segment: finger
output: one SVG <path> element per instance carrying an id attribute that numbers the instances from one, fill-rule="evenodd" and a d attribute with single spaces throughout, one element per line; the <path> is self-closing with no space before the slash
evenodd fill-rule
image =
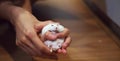
<path id="1" fill-rule="evenodd" d="M 57 34 L 57 37 L 62 38 L 64 38 L 69 35 L 69 31 L 66 27 L 63 32 Z"/>
<path id="2" fill-rule="evenodd" d="M 38 35 L 34 32 L 29 32 L 27 35 L 28 38 L 32 40 L 30 41 L 42 52 L 46 52 L 44 53 L 50 54 L 51 53 L 49 48 L 39 39 Z"/>
<path id="3" fill-rule="evenodd" d="M 48 33 L 47 31 L 43 37 L 45 41 L 45 39 L 50 40 L 56 40 L 57 38 L 57 34 L 53 34 L 52 32 L 48 31 Z"/>
<path id="4" fill-rule="evenodd" d="M 17 39 L 16 42 L 17 46 L 18 46 L 25 52 L 30 55 L 32 55 L 30 52 L 20 45 L 20 43 Z"/>
<path id="5" fill-rule="evenodd" d="M 36 54 L 36 56 L 40 56 L 41 54 L 41 53 L 36 47 L 29 39 L 26 38 L 22 41 L 20 42 L 25 45 L 27 45 L 25 46 L 33 50 L 33 52 L 37 53 Z"/>
<path id="6" fill-rule="evenodd" d="M 30 49 L 21 43 L 22 42 L 17 40 L 17 45 L 24 51 L 29 55 L 34 56 L 35 56 L 35 53 Z"/>
<path id="7" fill-rule="evenodd" d="M 62 50 L 60 49 L 57 50 L 58 53 L 62 53 Z"/>
<path id="8" fill-rule="evenodd" d="M 63 49 L 61 50 L 63 54 L 66 54 L 67 53 L 66 49 Z"/>
<path id="9" fill-rule="evenodd" d="M 46 25 L 50 23 L 55 23 L 53 21 L 49 20 L 47 21 L 35 24 L 34 27 L 38 33 L 39 32 L 41 32 L 39 31 L 43 29 L 42 28 Z"/>
<path id="10" fill-rule="evenodd" d="M 72 41 L 70 36 L 66 37 L 64 44 L 63 42 L 62 48 L 66 49 L 70 44 L 71 42 Z"/>
<path id="11" fill-rule="evenodd" d="M 31 56 L 36 56 L 36 54 L 35 54 L 29 50 L 30 49 L 23 47 L 25 46 L 19 46 L 24 52 Z"/>
<path id="12" fill-rule="evenodd" d="M 24 52 L 31 56 L 33 56 L 33 54 L 28 50 L 22 46 L 19 46 Z"/>
<path id="13" fill-rule="evenodd" d="M 58 49 L 57 52 L 60 53 L 66 54 L 67 53 L 66 49 L 65 49 L 61 48 L 63 49 Z"/>

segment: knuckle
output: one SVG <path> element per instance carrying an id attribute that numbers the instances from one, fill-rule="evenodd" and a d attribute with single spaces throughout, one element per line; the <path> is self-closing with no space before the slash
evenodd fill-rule
<path id="1" fill-rule="evenodd" d="M 65 34 L 63 33 L 61 33 L 57 36 L 65 36 Z"/>
<path id="2" fill-rule="evenodd" d="M 19 46 L 21 45 L 21 42 L 18 40 L 16 40 L 16 45 Z"/>
<path id="3" fill-rule="evenodd" d="M 22 42 L 20 43 L 27 43 L 27 41 L 26 37 L 22 37 L 20 41 Z"/>
<path id="4" fill-rule="evenodd" d="M 19 41 L 16 41 L 16 45 L 18 46 L 21 45 L 17 42 Z"/>
<path id="5" fill-rule="evenodd" d="M 26 32 L 25 30 L 25 35 L 28 37 L 33 37 L 33 31 L 27 30 Z"/>
<path id="6" fill-rule="evenodd" d="M 49 23 L 53 23 L 53 21 L 51 20 L 46 21 Z"/>
<path id="7" fill-rule="evenodd" d="M 66 28 L 65 31 L 66 36 L 68 36 L 70 34 L 70 30 Z"/>
<path id="8" fill-rule="evenodd" d="M 51 34 L 48 32 L 46 32 L 44 36 L 45 37 L 47 37 Z"/>
<path id="9" fill-rule="evenodd" d="M 70 44 L 72 41 L 71 37 L 68 37 L 68 39 L 66 43 Z"/>
<path id="10" fill-rule="evenodd" d="M 69 32 L 71 31 L 67 28 L 65 28 L 67 32 Z"/>
<path id="11" fill-rule="evenodd" d="M 51 32 L 47 32 L 46 34 L 45 32 L 45 37 L 49 37 L 50 33 Z"/>

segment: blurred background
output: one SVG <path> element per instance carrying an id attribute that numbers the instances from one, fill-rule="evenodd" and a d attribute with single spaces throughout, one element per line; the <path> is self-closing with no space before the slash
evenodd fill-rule
<path id="1" fill-rule="evenodd" d="M 67 49 L 68 51 L 67 55 L 58 54 L 57 57 L 53 57 L 52 59 L 48 58 L 35 57 L 31 57 L 24 52 L 15 45 L 15 33 L 14 29 L 10 28 L 12 27 L 11 24 L 1 22 L 0 29 L 0 61 L 120 61 L 120 22 L 119 17 L 120 13 L 120 9 L 119 5 L 120 1 L 118 0 L 41 0 L 32 5 L 33 16 L 34 14 L 39 20 L 43 20 L 42 21 L 51 19 L 59 22 L 70 30 L 71 34 L 70 34 L 72 38 L 72 42 L 69 48 Z"/>

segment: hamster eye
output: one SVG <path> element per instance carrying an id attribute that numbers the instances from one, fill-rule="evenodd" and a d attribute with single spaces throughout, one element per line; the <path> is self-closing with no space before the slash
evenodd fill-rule
<path id="1" fill-rule="evenodd" d="M 61 46 L 62 45 L 58 45 L 59 49 Z"/>
<path id="2" fill-rule="evenodd" d="M 50 25 L 53 26 L 55 25 Z"/>

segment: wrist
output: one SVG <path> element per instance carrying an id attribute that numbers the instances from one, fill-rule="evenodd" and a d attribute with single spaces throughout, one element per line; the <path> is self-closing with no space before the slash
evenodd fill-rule
<path id="1" fill-rule="evenodd" d="M 37 17 L 35 17 L 28 11 L 22 8 L 18 7 L 17 7 L 13 9 L 11 19 L 10 17 L 10 21 L 15 27 L 16 29 L 16 27 L 25 26 L 29 24 L 33 24 L 34 22 L 34 24 L 39 22 L 38 21 L 36 18 Z"/>
<path id="2" fill-rule="evenodd" d="M 0 3 L 0 17 L 4 19 L 6 19 L 12 23 L 14 26 L 14 22 L 15 24 L 17 20 L 18 21 L 17 19 L 23 14 L 32 14 L 25 9 L 24 8 L 13 5 L 13 3 L 9 1 L 4 2 Z"/>
<path id="3" fill-rule="evenodd" d="M 9 18 L 10 22 L 14 25 L 20 21 L 21 19 L 19 18 L 25 17 L 27 15 L 31 14 L 31 13 L 20 7 L 13 7 L 11 11 L 11 16 L 9 16 Z"/>

